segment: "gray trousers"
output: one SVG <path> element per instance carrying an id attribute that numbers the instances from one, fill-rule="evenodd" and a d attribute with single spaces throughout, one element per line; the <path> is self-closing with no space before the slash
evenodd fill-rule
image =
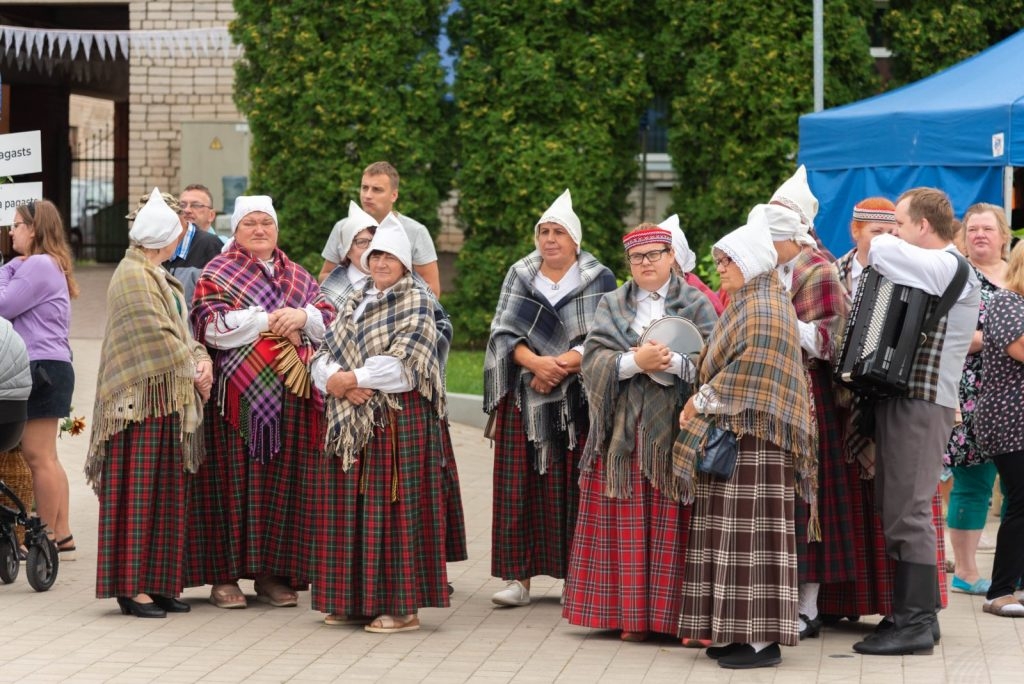
<path id="1" fill-rule="evenodd" d="M 943 455 L 951 433 L 955 413 L 954 409 L 918 399 L 894 398 L 879 401 L 875 407 L 876 467 L 876 504 L 880 512 L 887 554 L 898 561 L 922 564 L 936 564 L 937 540 L 933 520 L 932 501 L 937 489 L 943 465 Z"/>

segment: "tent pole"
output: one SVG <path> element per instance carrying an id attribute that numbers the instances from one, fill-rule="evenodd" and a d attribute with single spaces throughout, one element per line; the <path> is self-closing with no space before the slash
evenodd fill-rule
<path id="1" fill-rule="evenodd" d="M 1014 178 L 1014 168 L 1011 166 L 1004 167 L 1003 178 L 1003 193 L 1004 209 L 1008 223 L 1011 225 L 1011 229 L 1013 228 L 1012 223 L 1013 198 L 1014 190 L 1013 184 Z"/>
<path id="2" fill-rule="evenodd" d="M 823 110 L 823 81 L 824 77 L 823 54 L 823 0 L 814 0 L 813 5 L 813 78 L 814 100 L 814 111 L 819 112 Z"/>

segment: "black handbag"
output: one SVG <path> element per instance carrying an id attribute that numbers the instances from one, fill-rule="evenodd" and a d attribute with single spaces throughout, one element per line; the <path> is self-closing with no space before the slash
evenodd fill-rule
<path id="1" fill-rule="evenodd" d="M 736 464 L 738 448 L 736 435 L 733 431 L 712 427 L 709 431 L 703 457 L 698 464 L 698 470 L 724 480 L 730 479 L 734 472 Z"/>

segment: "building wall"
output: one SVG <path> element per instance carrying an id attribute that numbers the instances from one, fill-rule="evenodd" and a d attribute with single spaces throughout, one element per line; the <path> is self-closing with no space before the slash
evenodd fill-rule
<path id="1" fill-rule="evenodd" d="M 210 56 L 202 56 L 201 50 L 199 57 L 169 57 L 164 52 L 159 59 L 134 55 L 130 58 L 129 130 L 129 197 L 139 197 L 154 186 L 176 192 L 191 179 L 180 179 L 182 122 L 211 121 L 239 122 L 244 120 L 233 103 L 234 69 L 235 55 L 211 51 Z M 163 30 L 214 27 L 226 27 L 235 17 L 232 1 L 132 0 L 129 4 L 131 30 Z"/>

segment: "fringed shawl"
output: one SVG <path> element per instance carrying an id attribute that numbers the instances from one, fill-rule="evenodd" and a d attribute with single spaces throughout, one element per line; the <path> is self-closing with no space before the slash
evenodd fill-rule
<path id="1" fill-rule="evenodd" d="M 814 325 L 821 340 L 821 346 L 818 351 L 820 358 L 831 363 L 838 354 L 838 344 L 843 332 L 848 315 L 849 306 L 844 288 L 840 281 L 836 267 L 815 250 L 805 248 L 795 260 L 793 268 L 793 285 L 790 296 L 800 321 Z"/>
<path id="2" fill-rule="evenodd" d="M 803 499 L 812 501 L 816 490 L 817 435 L 812 422 L 807 379 L 803 368 L 795 312 L 776 273 L 772 272 L 754 277 L 734 294 L 701 357 L 699 376 L 700 384 L 710 386 L 723 406 L 715 415 L 697 414 L 683 426 L 672 449 L 674 481 L 668 495 L 687 504 L 693 500 L 693 480 L 697 462 L 703 452 L 709 429 L 714 425 L 735 432 L 738 437 L 749 434 L 778 446 L 783 452 L 792 453 Z"/>
<path id="3" fill-rule="evenodd" d="M 658 490 L 668 486 L 672 477 L 671 448 L 678 426 L 678 412 L 688 395 L 690 385 L 677 379 L 674 386 L 667 387 L 654 382 L 645 372 L 621 381 L 618 376 L 620 355 L 637 345 L 639 337 L 630 327 L 636 316 L 636 284 L 630 281 L 602 299 L 595 315 L 595 323 L 586 341 L 582 372 L 588 394 L 590 413 L 590 429 L 581 461 L 581 468 L 591 468 L 595 460 L 602 459 L 605 467 L 606 495 L 613 498 L 631 498 L 629 462 L 635 451 L 643 474 Z M 706 339 L 711 332 L 717 319 L 713 306 L 704 294 L 672 274 L 666 299 L 666 315 L 682 316 L 692 321 Z"/>
<path id="4" fill-rule="evenodd" d="M 302 308 L 311 303 L 321 311 L 326 326 L 334 317 L 334 309 L 321 293 L 315 279 L 299 265 L 289 260 L 280 249 L 273 250 L 273 273 L 248 251 L 232 242 L 232 247 L 209 262 L 197 282 L 190 319 L 196 339 L 204 342 L 207 324 L 223 325 L 226 312 L 257 306 L 268 312 L 287 307 Z M 274 363 L 279 353 L 272 339 L 261 337 L 254 342 L 236 348 L 214 351 L 215 377 L 214 398 L 221 414 L 230 425 L 239 431 L 253 460 L 263 463 L 275 457 L 281 450 L 280 421 L 285 389 L 282 376 L 275 370 Z M 300 359 L 307 366 L 315 349 L 303 334 L 301 346 L 296 350 Z M 317 388 L 312 388 L 311 397 L 315 410 L 322 410 L 322 399 Z"/>
<path id="5" fill-rule="evenodd" d="M 546 473 L 550 464 L 562 457 L 562 452 L 554 448 L 565 436 L 569 450 L 576 448 L 577 412 L 584 409 L 585 396 L 577 375 L 571 375 L 546 396 L 535 391 L 530 386 L 533 374 L 513 362 L 514 349 L 521 343 L 526 343 L 534 353 L 544 356 L 557 356 L 582 343 L 591 327 L 598 304 L 602 297 L 617 287 L 613 274 L 589 253 L 581 251 L 577 262 L 580 274 L 579 287 L 552 306 L 545 297 L 534 289 L 534 280 L 542 264 L 542 257 L 536 251 L 510 266 L 501 289 L 484 360 L 484 412 L 493 413 L 506 394 L 514 393 L 515 405 L 521 410 L 527 439 L 533 447 L 534 466 L 540 474 Z"/>
<path id="6" fill-rule="evenodd" d="M 430 402 L 438 417 L 442 419 L 447 415 L 443 381 L 436 347 L 439 337 L 435 321 L 435 309 L 433 297 L 414 284 L 412 277 L 407 274 L 382 296 L 369 302 L 358 322 L 352 320 L 353 313 L 365 296 L 365 290 L 351 294 L 335 323 L 328 331 L 316 356 L 327 356 L 348 371 L 362 366 L 369 357 L 384 355 L 393 356 L 401 362 L 405 376 L 413 384 L 413 389 Z M 327 428 L 325 442 L 325 455 L 342 458 L 342 470 L 348 471 L 371 438 L 375 427 L 385 425 L 389 411 L 379 409 L 402 410 L 394 396 L 378 391 L 364 404 L 356 405 L 344 398 L 326 397 Z"/>
<path id="7" fill-rule="evenodd" d="M 107 293 L 108 316 L 101 351 L 89 449 L 85 470 L 86 481 L 99 493 L 109 438 L 135 423 L 176 413 L 180 416 L 183 470 L 194 473 L 203 459 L 202 431 L 198 429 L 203 417 L 201 399 L 194 387 L 195 363 L 210 359 L 204 347 L 192 339 L 185 317 L 186 306 L 181 284 L 162 268 L 149 262 L 139 248 L 130 248 L 112 276 Z"/>

